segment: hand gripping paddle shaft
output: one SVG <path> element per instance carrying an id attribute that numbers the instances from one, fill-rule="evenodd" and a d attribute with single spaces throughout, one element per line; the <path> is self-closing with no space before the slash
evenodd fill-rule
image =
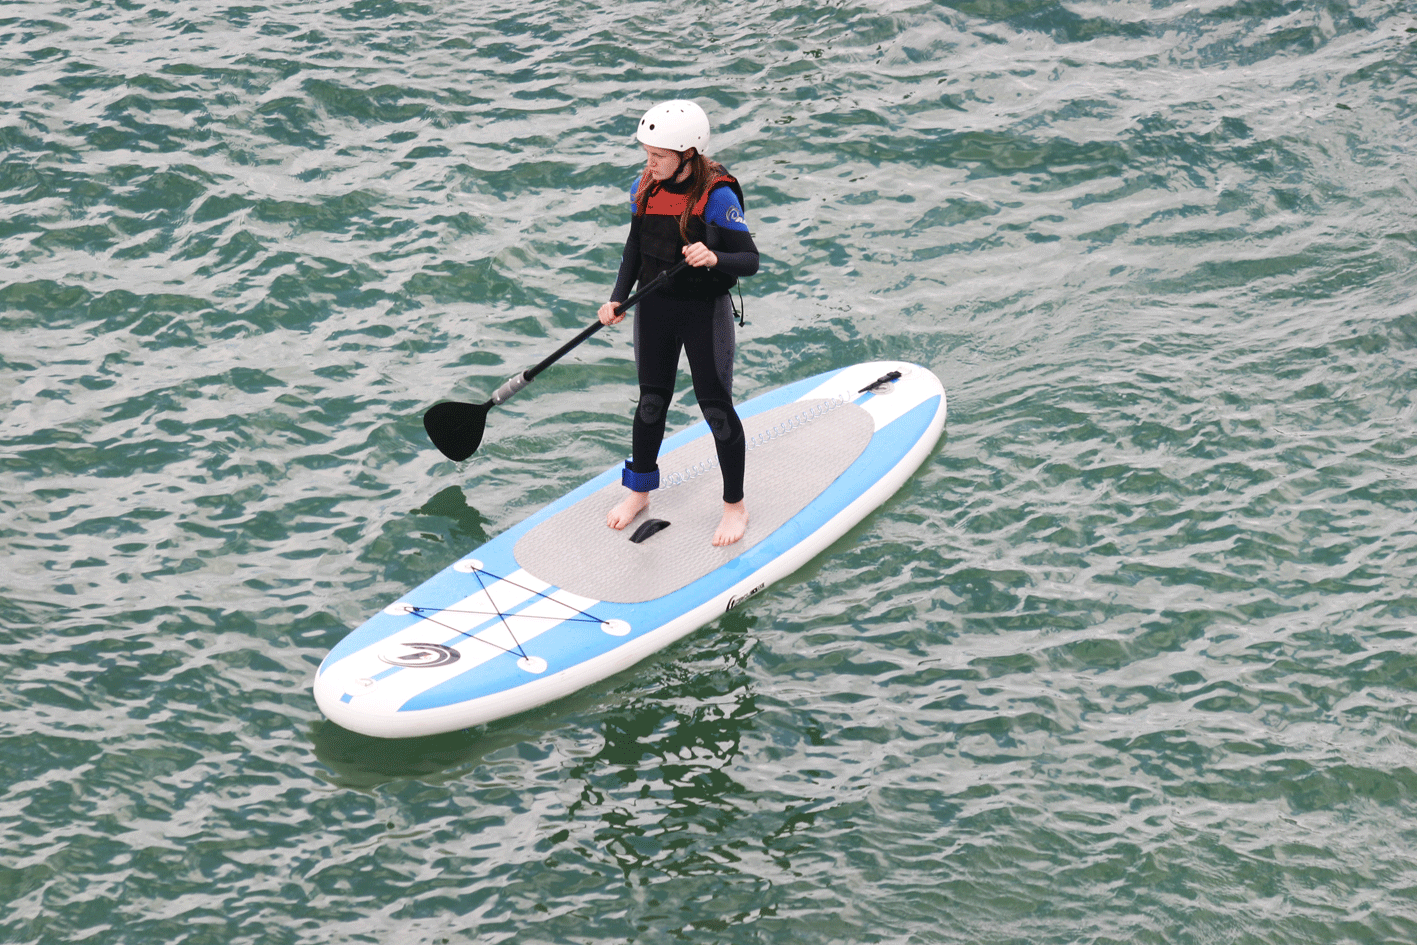
<path id="1" fill-rule="evenodd" d="M 516 375 L 499 387 L 489 400 L 481 404 L 438 402 L 426 412 L 423 418 L 425 429 L 436 448 L 448 458 L 458 462 L 466 459 L 478 449 L 484 432 L 487 415 L 491 408 L 505 402 L 524 388 L 541 372 L 603 327 L 598 319 L 549 356 L 533 367 Z M 660 288 L 689 264 L 685 260 L 666 270 L 618 305 L 621 311 L 626 310 L 646 295 Z"/>

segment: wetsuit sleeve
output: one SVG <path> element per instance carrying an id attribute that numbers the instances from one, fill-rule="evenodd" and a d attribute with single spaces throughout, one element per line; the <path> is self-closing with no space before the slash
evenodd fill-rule
<path id="1" fill-rule="evenodd" d="M 641 256 L 640 241 L 640 226 L 642 217 L 633 216 L 626 241 L 615 285 L 610 296 L 610 301 L 621 302 L 628 297 L 639 273 Z"/>
<path id="2" fill-rule="evenodd" d="M 725 184 L 719 184 L 711 193 L 705 208 L 705 218 L 708 225 L 708 238 L 705 243 L 717 255 L 719 262 L 714 268 L 729 275 L 743 277 L 754 275 L 759 269 L 759 253 L 748 229 L 742 208 L 732 188 Z"/>
<path id="3" fill-rule="evenodd" d="M 638 276 L 641 257 L 640 240 L 640 226 L 641 218 L 637 215 L 636 192 L 639 186 L 640 172 L 637 171 L 629 190 L 629 199 L 631 222 L 630 230 L 627 237 L 615 285 L 610 296 L 610 301 L 620 302 L 627 298 Z"/>

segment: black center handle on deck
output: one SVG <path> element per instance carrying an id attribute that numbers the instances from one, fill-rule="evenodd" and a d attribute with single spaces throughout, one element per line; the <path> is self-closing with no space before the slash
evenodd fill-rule
<path id="1" fill-rule="evenodd" d="M 658 519 L 649 519 L 639 526 L 629 540 L 634 543 L 641 543 L 665 528 L 669 527 L 670 522 Z"/>

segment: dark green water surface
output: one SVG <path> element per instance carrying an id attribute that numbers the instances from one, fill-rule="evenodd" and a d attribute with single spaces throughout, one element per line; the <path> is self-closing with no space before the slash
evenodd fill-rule
<path id="1" fill-rule="evenodd" d="M 1411 945 L 1417 935 L 1417 8 L 1403 1 L 602 2 L 71 0 L 0 3 L 0 935 L 5 943 L 814 943 Z M 418 417 L 437 399 L 479 400 L 590 322 L 618 266 L 639 113 L 665 97 L 695 97 L 715 120 L 714 154 L 743 178 L 764 272 L 747 282 L 736 387 L 743 397 L 855 360 L 908 357 L 937 372 L 951 395 L 946 440 L 898 496 L 800 573 L 626 674 L 530 715 L 443 737 L 381 743 L 323 721 L 309 688 L 323 654 L 373 610 L 626 454 L 634 375 L 627 326 L 602 333 L 492 416 L 483 449 L 459 467 L 429 448 Z M 670 414 L 675 428 L 698 418 L 690 397 Z"/>

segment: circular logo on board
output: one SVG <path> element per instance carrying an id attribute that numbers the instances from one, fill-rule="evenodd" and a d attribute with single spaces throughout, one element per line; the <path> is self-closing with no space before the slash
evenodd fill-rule
<path id="1" fill-rule="evenodd" d="M 457 661 L 461 654 L 455 649 L 446 645 L 429 643 L 402 643 L 397 650 L 380 654 L 380 660 L 391 665 L 409 668 L 430 668 L 448 665 Z"/>

